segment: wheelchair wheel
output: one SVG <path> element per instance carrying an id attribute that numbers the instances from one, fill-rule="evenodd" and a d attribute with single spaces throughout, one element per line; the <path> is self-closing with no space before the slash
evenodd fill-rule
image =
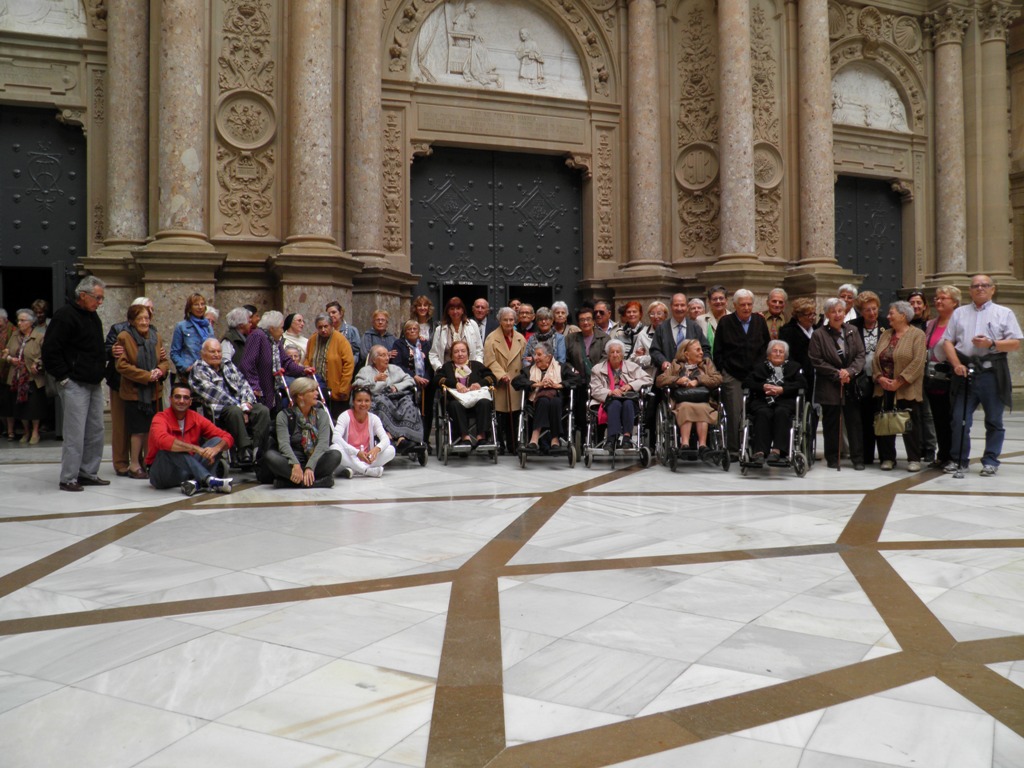
<path id="1" fill-rule="evenodd" d="M 727 472 L 729 471 L 731 464 L 729 453 L 727 449 L 723 449 L 722 454 L 722 469 Z"/>
<path id="2" fill-rule="evenodd" d="M 672 472 L 677 472 L 678 460 L 677 452 L 669 445 L 666 458 L 667 460 L 667 464 Z"/>
<path id="3" fill-rule="evenodd" d="M 418 454 L 418 461 L 420 466 L 422 467 L 426 466 L 428 453 L 426 445 L 424 445 Z"/>
<path id="4" fill-rule="evenodd" d="M 526 451 L 521 445 L 518 454 L 519 463 L 521 468 L 526 468 L 528 460 Z"/>
<path id="5" fill-rule="evenodd" d="M 639 457 L 640 463 L 643 468 L 650 467 L 652 456 L 650 449 L 644 446 L 639 449 Z"/>
<path id="6" fill-rule="evenodd" d="M 574 442 L 570 441 L 569 440 L 567 453 L 568 457 L 568 462 L 570 469 L 575 468 L 577 461 L 578 456 L 576 446 Z"/>
<path id="7" fill-rule="evenodd" d="M 450 447 L 447 443 L 441 446 L 439 455 L 442 461 L 444 466 L 448 466 L 450 455 Z"/>
<path id="8" fill-rule="evenodd" d="M 584 462 L 584 466 L 588 469 L 592 468 L 593 458 L 593 454 L 591 451 L 584 449 L 584 456 L 583 458 Z"/>
<path id="9" fill-rule="evenodd" d="M 796 475 L 801 478 L 805 476 L 808 470 L 808 463 L 805 455 L 801 452 L 795 452 L 792 458 L 793 467 Z"/>

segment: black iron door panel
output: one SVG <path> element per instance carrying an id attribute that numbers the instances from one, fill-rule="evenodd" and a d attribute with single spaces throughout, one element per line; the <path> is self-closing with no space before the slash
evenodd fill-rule
<path id="1" fill-rule="evenodd" d="M 450 148 L 436 148 L 431 156 L 414 162 L 412 180 L 411 260 L 413 272 L 422 275 L 416 292 L 429 295 L 438 307 L 449 297 L 457 294 L 467 305 L 484 294 L 493 308 L 505 305 L 510 297 L 536 301 L 564 300 L 573 307 L 582 270 L 581 207 L 581 183 L 578 174 L 565 166 L 563 158 Z"/>
<path id="2" fill-rule="evenodd" d="M 47 298 L 58 307 L 64 302 L 65 265 L 70 266 L 87 255 L 86 145 L 82 130 L 57 122 L 55 109 L 23 108 L 4 105 L 0 111 L 0 265 L 3 301 L 11 309 L 26 305 L 34 298 Z"/>
<path id="3" fill-rule="evenodd" d="M 903 268 L 901 216 L 902 203 L 898 194 L 892 191 L 890 183 L 886 181 L 845 176 L 840 176 L 835 193 L 835 223 L 836 257 L 841 266 L 865 277 L 861 289 L 871 290 L 878 294 L 883 308 L 898 297 L 896 292 L 902 287 Z"/>

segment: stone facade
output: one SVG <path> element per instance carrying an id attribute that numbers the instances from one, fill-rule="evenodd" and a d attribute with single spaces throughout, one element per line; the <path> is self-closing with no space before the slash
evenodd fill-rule
<path id="1" fill-rule="evenodd" d="M 317 305 L 337 296 L 360 326 L 377 305 L 403 315 L 418 278 L 410 235 L 412 175 L 436 145 L 559 155 L 582 179 L 580 297 L 655 298 L 679 289 L 700 293 L 713 283 L 826 297 L 841 283 L 859 278 L 836 260 L 834 184 L 839 175 L 879 180 L 899 193 L 902 263 L 896 270 L 902 287 L 965 282 L 971 271 L 990 271 L 1000 282 L 1000 299 L 1019 308 L 1024 298 L 1024 37 L 1017 23 L 1019 3 L 862 5 L 831 0 L 455 0 L 167 0 L 151 2 L 64 0 L 39 6 L 44 17 L 0 16 L 0 102 L 39 105 L 88 133 L 90 243 L 79 267 L 104 277 L 115 290 L 103 311 L 107 322 L 119 318 L 132 294 L 152 293 L 163 317 L 177 317 L 185 290 L 202 290 L 222 311 L 241 301 L 263 307 Z"/>

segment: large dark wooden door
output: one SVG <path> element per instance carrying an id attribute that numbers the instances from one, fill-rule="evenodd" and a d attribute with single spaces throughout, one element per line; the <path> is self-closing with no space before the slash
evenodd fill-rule
<path id="1" fill-rule="evenodd" d="M 861 289 L 871 290 L 879 295 L 883 309 L 898 297 L 896 291 L 902 287 L 903 264 L 901 219 L 902 203 L 898 194 L 892 191 L 890 182 L 846 176 L 840 176 L 835 193 L 835 235 L 837 260 L 841 266 L 865 277 Z"/>
<path id="2" fill-rule="evenodd" d="M 560 299 L 575 307 L 582 268 L 581 212 L 581 183 L 579 174 L 566 167 L 563 158 L 451 148 L 436 148 L 431 156 L 414 162 L 412 180 L 411 262 L 413 272 L 422 275 L 416 292 L 428 295 L 439 308 L 450 296 L 459 296 L 468 307 L 476 297 L 486 296 L 493 308 L 506 305 L 510 297 L 530 302 L 536 307 Z"/>
<path id="3" fill-rule="evenodd" d="M 34 299 L 45 298 L 55 308 L 64 304 L 68 286 L 68 269 L 87 254 L 86 183 L 86 143 L 81 130 L 58 123 L 53 109 L 24 108 L 5 105 L 0 110 L 0 296 L 9 313 L 28 306 Z"/>

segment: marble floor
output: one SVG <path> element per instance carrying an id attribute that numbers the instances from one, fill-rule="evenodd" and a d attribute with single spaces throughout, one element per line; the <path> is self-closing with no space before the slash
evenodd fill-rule
<path id="1" fill-rule="evenodd" d="M 586 768 L 593 766 L 736 768 L 1020 768 L 1024 757 L 1024 416 L 1012 415 L 1000 474 L 982 479 L 975 464 L 963 480 L 936 472 L 831 471 L 818 463 L 804 479 L 777 469 L 747 475 L 701 465 L 670 470 L 596 461 L 592 470 L 538 459 L 526 467 L 474 457 L 390 467 L 383 478 L 340 481 L 333 490 L 289 491 L 244 482 L 231 496 L 159 492 L 128 478 L 75 495 L 57 491 L 58 443 L 0 448 L 0 763 L 5 766 L 277 768 L 281 767 Z"/>

